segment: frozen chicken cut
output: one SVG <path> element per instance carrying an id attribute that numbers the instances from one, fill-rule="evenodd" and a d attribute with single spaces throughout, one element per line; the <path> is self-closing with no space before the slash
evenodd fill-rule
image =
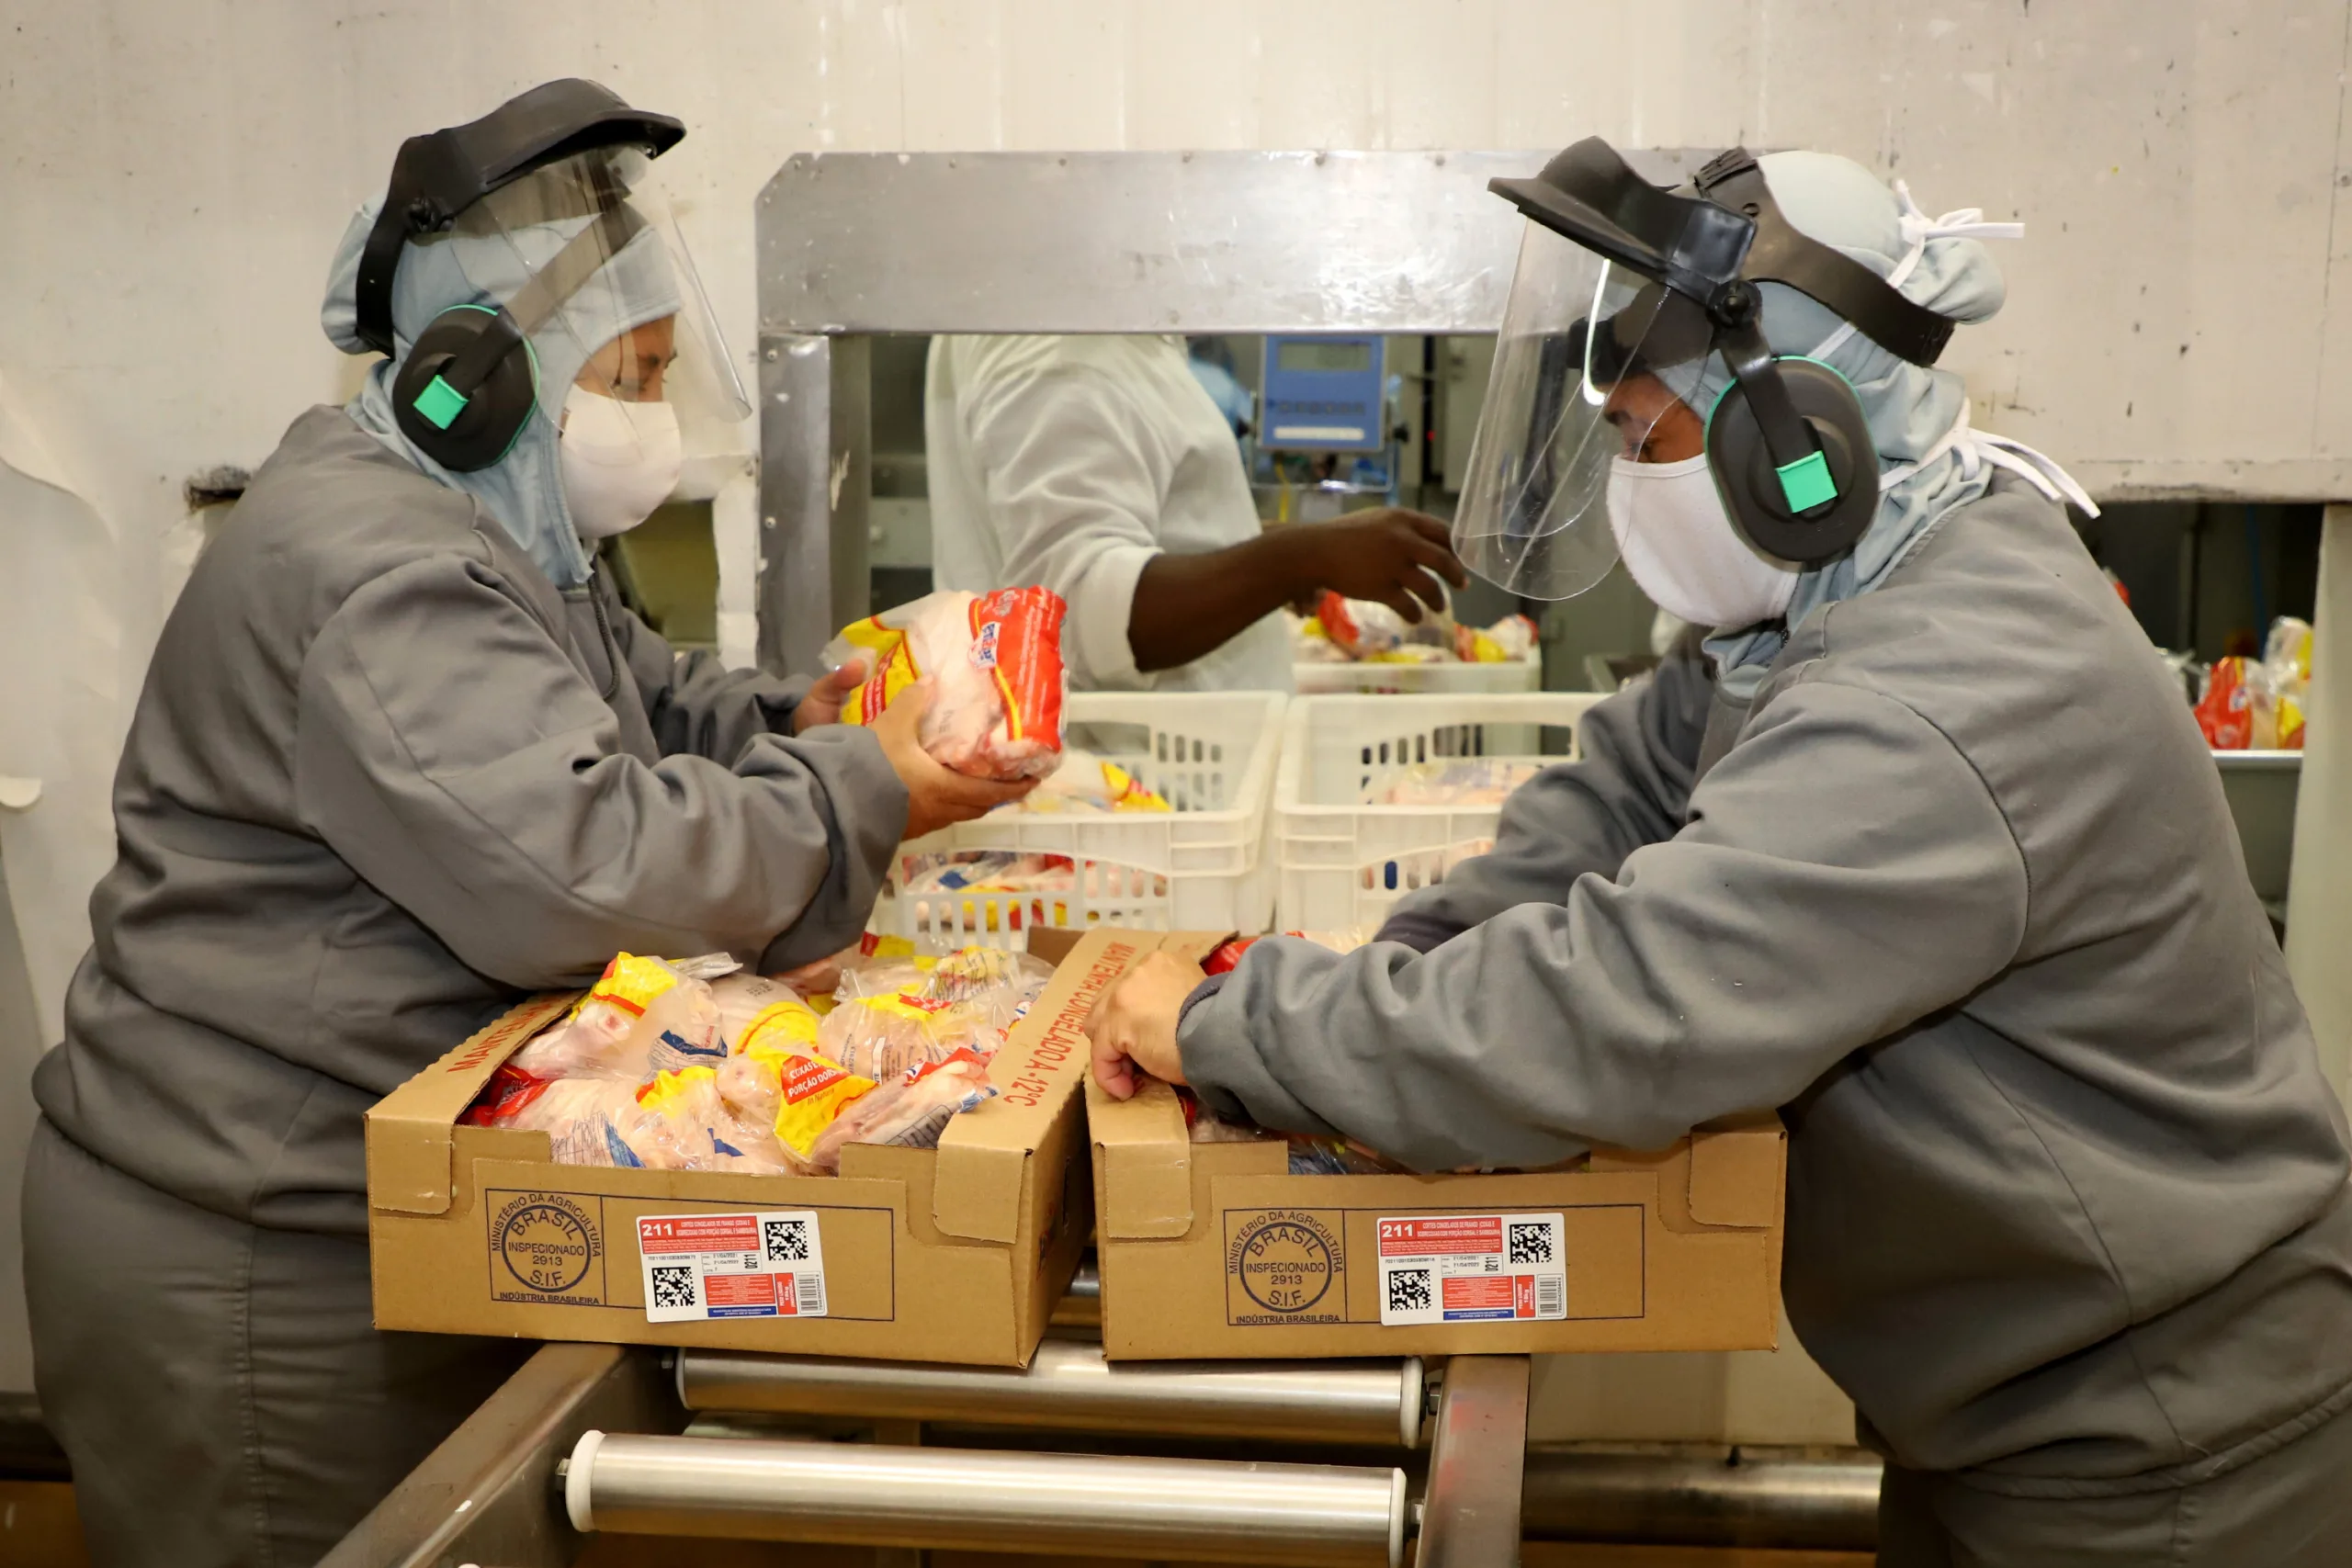
<path id="1" fill-rule="evenodd" d="M 1042 991 L 1051 968 L 1031 957 L 973 946 L 941 957 L 917 956 L 905 942 L 878 938 L 832 960 L 839 992 L 831 1016 L 786 980 L 735 973 L 729 959 L 669 960 L 618 954 L 587 998 L 503 1064 L 460 1120 L 468 1124 L 547 1133 L 556 1162 L 639 1168 L 802 1175 L 836 1173 L 842 1147 L 853 1142 L 932 1148 L 952 1117 L 993 1098 L 986 1064 Z"/>
<path id="2" fill-rule="evenodd" d="M 1366 789 L 1362 804 L 1393 806 L 1498 807 L 1519 787 L 1544 769 L 1538 762 L 1477 759 L 1410 764 Z"/>
<path id="3" fill-rule="evenodd" d="M 537 1037 L 514 1055 L 511 1066 L 541 1079 L 596 1077 L 639 1081 L 662 1069 L 715 1063 L 725 1055 L 718 1010 L 707 974 L 735 968 L 734 961 L 721 957 L 672 962 L 622 953 L 609 963 L 594 987 L 562 1024 Z"/>
<path id="4" fill-rule="evenodd" d="M 924 750 L 944 766 L 973 776 L 1007 781 L 1046 777 L 1060 764 L 1067 677 L 1060 646 L 1065 603 L 1050 590 L 1030 586 L 980 593 L 940 592 L 850 626 L 823 651 L 826 663 L 837 667 L 861 659 L 869 675 L 842 705 L 842 722 L 870 725 L 903 691 L 927 682 L 932 694 L 918 732 Z"/>
<path id="5" fill-rule="evenodd" d="M 1038 813 L 1095 814 L 1171 811 L 1170 802 L 1118 764 L 1083 750 L 1073 748 L 1065 750 L 1059 767 L 1041 782 L 1037 789 L 1010 807 L 997 809 Z"/>

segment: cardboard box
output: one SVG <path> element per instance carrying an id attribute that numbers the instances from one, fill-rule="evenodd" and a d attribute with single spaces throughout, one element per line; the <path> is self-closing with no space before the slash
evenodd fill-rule
<path id="1" fill-rule="evenodd" d="M 1771 1348 L 1776 1345 L 1786 1132 L 1770 1113 L 1713 1124 L 1653 1154 L 1596 1149 L 1585 1168 L 1542 1174 L 1446 1176 L 1289 1176 L 1281 1143 L 1191 1144 L 1174 1091 L 1155 1083 L 1128 1101 L 1116 1101 L 1087 1082 L 1105 1353 L 1114 1359 L 1353 1357 L 1438 1354 Z M 1182 932 L 1156 942 L 1195 958 L 1222 938 Z"/>
<path id="2" fill-rule="evenodd" d="M 520 1006 L 374 1106 L 366 1122 L 374 1314 L 378 1327 L 581 1341 L 645 1343 L 988 1365 L 1026 1365 L 1068 1286 L 1091 1227 L 1091 1190 L 1083 1156 L 1080 1089 L 1089 1058 L 1082 1025 L 1095 997 L 1149 941 L 1102 934 L 1067 961 L 990 1066 L 1001 1096 L 951 1121 L 936 1151 L 851 1145 L 837 1177 L 792 1178 L 557 1165 L 546 1134 L 455 1124 L 498 1066 L 576 999 L 546 996 Z"/>

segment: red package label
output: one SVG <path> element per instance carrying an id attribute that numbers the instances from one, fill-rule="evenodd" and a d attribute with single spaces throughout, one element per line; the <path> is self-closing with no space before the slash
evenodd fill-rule
<path id="1" fill-rule="evenodd" d="M 645 1220 L 640 1224 L 640 1251 L 665 1255 L 698 1252 L 739 1253 L 758 1250 L 762 1243 L 757 1214 L 733 1213 L 705 1216 L 684 1216 Z"/>
<path id="2" fill-rule="evenodd" d="M 792 1315 L 795 1310 L 789 1275 L 782 1277 L 787 1288 L 780 1294 L 776 1288 L 779 1276 L 769 1274 L 713 1275 L 703 1280 L 705 1304 L 715 1314 L 735 1309 L 768 1308 L 782 1315 Z"/>
<path id="3" fill-rule="evenodd" d="M 1515 1308 L 1516 1300 L 1515 1280 L 1511 1276 L 1454 1276 L 1442 1280 L 1442 1306 L 1448 1312 L 1476 1311 L 1483 1313 Z"/>
<path id="4" fill-rule="evenodd" d="M 1382 1220 L 1379 1228 L 1379 1254 L 1382 1258 L 1498 1253 L 1503 1248 L 1503 1223 L 1500 1215 L 1465 1215 Z"/>
<path id="5" fill-rule="evenodd" d="M 1260 938 L 1248 937 L 1231 939 L 1222 943 L 1209 954 L 1201 966 L 1204 975 L 1213 976 L 1230 972 L 1237 966 L 1242 955 Z"/>
<path id="6" fill-rule="evenodd" d="M 1067 608 L 1058 594 L 1040 588 L 1013 588 L 980 595 L 971 603 L 972 662 L 990 670 L 1006 711 L 1006 736 L 1010 741 L 1035 741 L 1055 751 L 1060 750 L 1065 678 L 1061 655 L 1061 629 Z"/>

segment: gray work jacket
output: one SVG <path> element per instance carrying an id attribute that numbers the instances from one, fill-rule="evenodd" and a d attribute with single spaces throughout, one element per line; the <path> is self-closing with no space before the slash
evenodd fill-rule
<path id="1" fill-rule="evenodd" d="M 201 558 L 162 631 L 114 785 L 119 859 L 92 897 L 93 944 L 68 992 L 65 1041 L 38 1065 L 33 1088 L 43 1112 L 74 1144 L 148 1184 L 225 1215 L 277 1228 L 365 1233 L 362 1112 L 527 991 L 584 983 L 617 951 L 679 955 L 722 950 L 779 967 L 813 959 L 853 941 L 866 917 L 906 818 L 907 796 L 869 730 L 842 727 L 787 734 L 804 684 L 725 670 L 708 654 L 675 656 L 601 583 L 561 593 L 470 496 L 428 479 L 330 407 L 299 419 Z"/>
<path id="2" fill-rule="evenodd" d="M 1879 591 L 1831 605 L 1798 625 L 1747 712 L 1716 701 L 1703 667 L 1685 659 L 1588 715 L 1582 761 L 1546 770 L 1507 803 L 1495 851 L 1397 906 L 1382 941 L 1344 957 L 1293 939 L 1257 943 L 1216 992 L 1195 995 L 1179 1032 L 1186 1074 L 1215 1110 L 1288 1129 L 1342 1131 L 1421 1168 L 1549 1165 L 1595 1142 L 1649 1148 L 1717 1115 L 1778 1107 L 1791 1133 L 1783 1295 L 1804 1346 L 1856 1401 L 1869 1438 L 1906 1466 L 1983 1470 L 2005 1485 L 2073 1484 L 2233 1463 L 2352 1392 L 2352 1237 L 2345 1122 L 2244 863 L 2214 767 L 2171 676 L 2052 503 L 2007 481 L 1941 520 Z"/>

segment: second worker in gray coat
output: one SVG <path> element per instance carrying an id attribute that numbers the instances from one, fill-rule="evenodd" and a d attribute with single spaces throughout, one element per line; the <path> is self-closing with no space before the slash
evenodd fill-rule
<path id="1" fill-rule="evenodd" d="M 2352 1553 L 2352 1239 L 2345 1119 L 2245 868 L 2214 767 L 2170 674 L 2065 521 L 2047 460 L 1969 432 L 1959 378 L 1894 355 L 1797 290 L 1768 282 L 1762 321 L 1772 350 L 1826 363 L 1859 394 L 1883 468 L 1877 512 L 1849 551 L 1799 571 L 1752 548 L 1702 491 L 1681 491 L 1724 374 L 1671 388 L 1637 357 L 1587 380 L 1625 436 L 1607 505 L 1629 568 L 1665 608 L 1719 633 L 1587 716 L 1579 761 L 1543 772 L 1506 804 L 1494 850 L 1396 905 L 1376 941 L 1344 956 L 1294 938 L 1258 942 L 1219 982 L 1163 958 L 1139 970 L 1097 1011 L 1096 1068 L 1114 1093 L 1131 1090 L 1135 1066 L 1192 1087 L 1218 1116 L 1358 1139 L 1420 1169 L 1548 1166 L 1597 1144 L 1655 1148 L 1712 1117 L 1777 1107 L 1790 1133 L 1783 1295 L 1804 1345 L 1856 1402 L 1865 1441 L 1886 1456 L 1880 1562 L 1888 1564 L 2324 1564 Z M 1851 163 L 1797 152 L 1759 161 L 1787 220 L 1947 317 L 1977 321 L 1999 305 L 2000 282 L 1966 215 L 1929 220 Z"/>

